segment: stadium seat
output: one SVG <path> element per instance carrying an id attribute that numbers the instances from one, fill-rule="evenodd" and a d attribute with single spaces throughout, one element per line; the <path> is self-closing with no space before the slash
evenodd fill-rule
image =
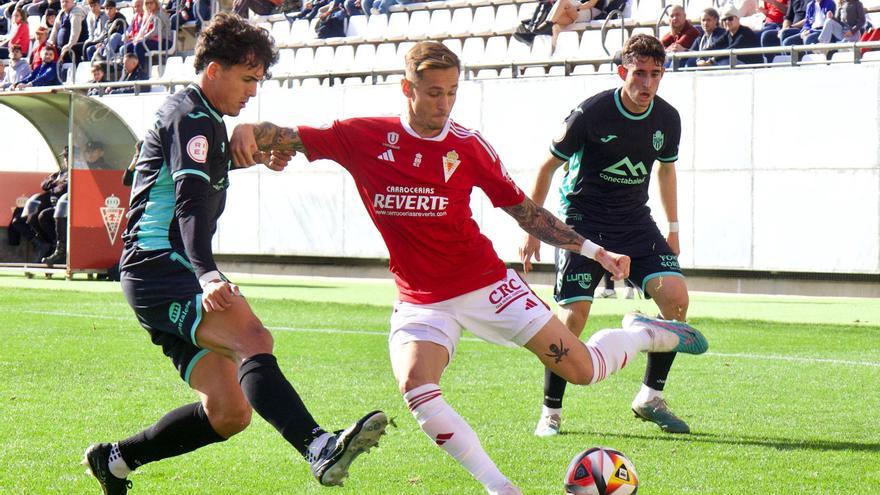
<path id="1" fill-rule="evenodd" d="M 495 15 L 493 27 L 494 34 L 509 34 L 513 32 L 519 24 L 519 16 L 517 6 L 513 4 L 500 5 Z"/>
<path id="2" fill-rule="evenodd" d="M 601 34 L 600 30 L 587 30 L 582 33 L 580 45 L 580 53 L 583 58 L 592 59 L 603 58 L 607 56 L 602 47 Z"/>
<path id="3" fill-rule="evenodd" d="M 384 34 L 384 39 L 388 41 L 399 41 L 407 39 L 408 33 L 409 14 L 405 12 L 396 12 L 391 14 L 388 20 L 388 24 Z"/>
<path id="4" fill-rule="evenodd" d="M 302 19 L 297 19 L 291 26 L 288 38 L 288 42 L 293 45 L 300 45 L 304 44 L 309 40 L 313 38 L 312 31 L 310 31 L 310 24 L 308 20 Z"/>
<path id="5" fill-rule="evenodd" d="M 832 62 L 841 63 L 852 63 L 854 60 L 854 55 L 852 50 L 846 50 L 842 51 L 838 51 L 833 54 L 831 60 Z"/>
<path id="6" fill-rule="evenodd" d="M 415 46 L 416 42 L 410 41 L 406 41 L 408 42 L 403 42 L 398 45 L 397 50 L 397 58 L 399 61 L 401 68 L 403 67 L 405 56 L 408 51 L 414 46 Z"/>
<path id="7" fill-rule="evenodd" d="M 370 72 L 376 64 L 376 49 L 375 45 L 367 44 L 361 44 L 356 47 L 353 63 L 351 67 L 352 71 L 366 72 Z"/>
<path id="8" fill-rule="evenodd" d="M 490 6 L 482 6 L 484 7 L 479 7 L 475 10 L 473 20 L 470 29 L 470 34 L 477 36 L 491 35 L 493 33 L 494 15 L 494 8 Z"/>
<path id="9" fill-rule="evenodd" d="M 368 18 L 364 15 L 349 16 L 346 31 L 346 41 L 350 43 L 358 42 L 362 40 L 366 31 Z"/>
<path id="10" fill-rule="evenodd" d="M 651 24 L 656 22 L 660 15 L 664 7 L 663 0 L 639 0 L 637 6 L 632 13 L 632 16 L 636 22 L 643 24 Z M 636 0 L 630 0 L 631 3 Z M 692 4 L 695 0 L 691 0 Z"/>
<path id="11" fill-rule="evenodd" d="M 279 73 L 288 73 L 293 72 L 294 68 L 294 57 L 295 53 L 293 49 L 280 49 L 279 52 L 279 59 L 277 64 L 273 69 L 274 72 Z"/>
<path id="12" fill-rule="evenodd" d="M 385 70 L 399 68 L 403 68 L 403 62 L 397 58 L 397 52 L 393 43 L 383 43 L 376 48 L 375 57 L 375 61 L 372 67 L 378 70 Z"/>
<path id="13" fill-rule="evenodd" d="M 88 82 L 91 78 L 91 62 L 86 61 L 78 63 L 74 76 L 73 83 L 78 84 L 83 84 Z M 179 60 L 182 65 L 182 59 L 179 57 L 171 57 Z M 171 61 L 169 58 L 169 64 Z"/>
<path id="14" fill-rule="evenodd" d="M 431 13 L 426 10 L 419 10 L 421 11 L 412 12 L 409 19 L 407 35 L 407 39 L 414 40 L 423 40 L 428 37 L 430 21 L 431 21 Z"/>
<path id="15" fill-rule="evenodd" d="M 689 0 L 685 10 L 687 18 L 698 22 L 702 15 L 703 10 L 707 8 L 715 8 L 716 6 L 714 0 Z M 656 21 L 656 16 L 653 21 Z"/>
<path id="16" fill-rule="evenodd" d="M 448 34 L 452 37 L 460 37 L 467 36 L 470 32 L 473 21 L 473 16 L 470 8 L 460 8 L 453 11 Z"/>
<path id="17" fill-rule="evenodd" d="M 534 60 L 546 60 L 550 59 L 552 55 L 551 36 L 546 35 L 535 36 L 531 49 L 530 57 Z"/>
<path id="18" fill-rule="evenodd" d="M 518 17 L 518 21 L 527 21 L 531 19 L 538 5 L 538 2 L 527 2 L 529 3 L 524 3 L 519 6 Z"/>
<path id="19" fill-rule="evenodd" d="M 508 57 L 508 45 L 507 38 L 503 36 L 493 36 L 487 40 L 484 53 L 484 60 L 487 62 L 501 62 L 509 60 Z M 467 46 L 467 40 L 465 44 Z"/>
<path id="20" fill-rule="evenodd" d="M 296 50 L 295 56 L 293 62 L 292 73 L 297 74 L 306 74 L 311 73 L 314 59 L 314 48 L 310 47 L 303 47 Z"/>
<path id="21" fill-rule="evenodd" d="M 450 34 L 451 22 L 452 15 L 450 10 L 446 9 L 439 10 L 434 10 L 431 14 L 430 22 L 427 31 L 427 37 L 433 39 L 442 39 L 448 37 Z"/>
<path id="22" fill-rule="evenodd" d="M 814 64 L 823 63 L 827 63 L 827 59 L 825 55 L 826 54 L 808 53 L 801 57 L 800 62 L 803 63 L 810 63 Z"/>
<path id="23" fill-rule="evenodd" d="M 355 63 L 355 53 L 354 46 L 350 44 L 347 44 L 336 47 L 333 56 L 333 64 L 332 71 L 351 71 Z"/>
<path id="24" fill-rule="evenodd" d="M 286 46 L 289 42 L 289 37 L 291 29 L 290 23 L 285 20 L 273 23 L 270 31 L 276 45 L 281 46 Z"/>
<path id="25" fill-rule="evenodd" d="M 506 60 L 510 60 L 520 62 L 524 62 L 532 60 L 531 53 L 531 47 L 527 44 L 513 37 L 509 42 Z"/>
<path id="26" fill-rule="evenodd" d="M 462 50 L 463 52 L 462 40 L 458 39 L 450 38 L 452 39 L 445 39 L 441 42 L 462 59 Z M 475 38 L 481 41 L 481 39 Z"/>
<path id="27" fill-rule="evenodd" d="M 172 56 L 167 59 L 165 65 L 164 72 L 162 75 L 161 80 L 165 81 L 182 80 L 188 79 L 191 71 L 188 71 L 184 65 L 184 58 L 177 56 Z"/>
<path id="28" fill-rule="evenodd" d="M 780 54 L 773 57 L 772 62 L 774 64 L 790 64 L 791 60 L 791 56 L 786 54 L 784 55 Z"/>
<path id="29" fill-rule="evenodd" d="M 863 62 L 864 61 L 876 61 L 880 60 L 880 51 L 874 50 L 872 51 L 866 52 L 862 57 Z"/>
<path id="30" fill-rule="evenodd" d="M 624 38 L 628 38 L 626 29 L 617 28 L 612 29 L 608 29 L 606 39 L 605 37 L 604 45 L 609 54 L 613 55 L 616 52 L 622 49 Z"/>
<path id="31" fill-rule="evenodd" d="M 485 6 L 492 6 L 492 0 L 468 0 L 467 5 L 473 8 L 477 8 Z"/>
<path id="32" fill-rule="evenodd" d="M 560 60 L 582 58 L 583 56 L 579 51 L 579 46 L 578 33 L 571 31 L 567 31 L 565 32 L 561 32 L 557 40 L 556 48 L 552 55 L 552 58 Z"/>
<path id="33" fill-rule="evenodd" d="M 322 73 L 332 72 L 335 68 L 334 47 L 330 46 L 322 46 L 315 49 L 313 61 L 311 65 L 311 72 Z"/>
<path id="34" fill-rule="evenodd" d="M 462 63 L 470 65 L 482 62 L 483 61 L 485 48 L 483 39 L 474 37 L 465 39 L 462 48 L 461 55 Z"/>
<path id="35" fill-rule="evenodd" d="M 367 41 L 377 42 L 385 40 L 385 34 L 388 27 L 388 16 L 381 14 L 375 14 L 370 16 L 368 22 L 364 38 Z"/>
<path id="36" fill-rule="evenodd" d="M 631 36 L 637 34 L 645 34 L 650 36 L 654 36 L 654 28 L 652 27 L 637 27 L 632 30 L 631 35 Z"/>

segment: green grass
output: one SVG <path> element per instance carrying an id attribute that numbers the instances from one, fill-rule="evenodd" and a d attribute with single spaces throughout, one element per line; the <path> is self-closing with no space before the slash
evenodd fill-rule
<path id="1" fill-rule="evenodd" d="M 623 451 L 633 460 L 641 479 L 640 494 L 819 494 L 846 493 L 880 494 L 880 302 L 872 299 L 833 299 L 692 294 L 691 321 L 709 337 L 712 349 L 705 357 L 679 356 L 666 390 L 672 406 L 690 422 L 695 434 L 673 437 L 633 418 L 628 407 L 643 374 L 644 357 L 598 386 L 568 388 L 563 436 L 547 440 L 531 436 L 540 406 L 543 369 L 528 351 L 502 348 L 471 339 L 464 340 L 442 383 L 445 397 L 474 428 L 497 465 L 530 495 L 561 494 L 561 476 L 570 458 L 588 446 L 607 445 Z M 319 422 L 327 428 L 341 428 L 371 408 L 383 408 L 396 422 L 379 449 L 355 463 L 350 481 L 341 489 L 320 488 L 310 477 L 306 465 L 266 423 L 257 418 L 248 430 L 230 440 L 186 456 L 147 465 L 132 476 L 135 494 L 480 494 L 483 489 L 421 433 L 396 390 L 387 357 L 387 325 L 394 288 L 387 282 L 321 279 L 244 278 L 241 285 L 261 319 L 274 332 L 278 360 Z M 140 329 L 114 283 L 40 280 L 0 275 L 0 486 L 0 494 L 96 494 L 97 484 L 77 465 L 85 446 L 94 441 L 118 440 L 152 423 L 166 411 L 195 399 L 167 360 Z M 621 314 L 631 308 L 653 311 L 651 301 L 598 301 L 587 330 L 617 326 Z"/>

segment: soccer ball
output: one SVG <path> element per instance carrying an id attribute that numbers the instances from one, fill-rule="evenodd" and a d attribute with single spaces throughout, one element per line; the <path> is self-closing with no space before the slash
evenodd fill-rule
<path id="1" fill-rule="evenodd" d="M 566 495 L 627 495 L 636 494 L 638 486 L 638 478 L 632 462 L 621 453 L 613 449 L 601 447 L 595 447 L 583 451 L 573 458 L 566 471 L 564 481 Z"/>

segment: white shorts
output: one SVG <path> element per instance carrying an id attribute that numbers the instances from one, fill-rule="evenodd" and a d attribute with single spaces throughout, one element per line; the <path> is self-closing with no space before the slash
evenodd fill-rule
<path id="1" fill-rule="evenodd" d="M 509 269 L 504 279 L 477 290 L 443 301 L 427 304 L 417 304 L 397 301 L 391 319 L 391 329 L 389 337 L 389 347 L 416 341 L 429 341 L 443 346 L 448 350 L 451 361 L 464 327 L 485 341 L 511 347 L 524 346 L 553 316 L 551 310 L 531 289 L 515 270 Z"/>

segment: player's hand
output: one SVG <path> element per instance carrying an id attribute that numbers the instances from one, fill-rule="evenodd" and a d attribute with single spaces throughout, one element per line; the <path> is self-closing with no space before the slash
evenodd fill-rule
<path id="1" fill-rule="evenodd" d="M 280 172 L 283 171 L 294 155 L 283 151 L 273 150 L 270 155 L 269 159 L 266 163 L 266 166 L 272 170 Z"/>
<path id="2" fill-rule="evenodd" d="M 680 254 L 680 249 L 679 232 L 670 232 L 667 236 L 666 240 L 672 252 L 677 256 Z"/>
<path id="3" fill-rule="evenodd" d="M 252 166 L 268 158 L 265 153 L 261 152 L 258 147 L 255 139 L 253 130 L 254 128 L 253 124 L 239 124 L 235 128 L 230 139 L 230 149 L 232 153 L 233 163 L 236 168 L 244 168 Z"/>
<path id="4" fill-rule="evenodd" d="M 629 256 L 608 251 L 603 248 L 599 248 L 594 259 L 601 264 L 603 268 L 608 271 L 613 280 L 623 280 L 629 276 L 630 266 L 630 260 Z"/>
<path id="5" fill-rule="evenodd" d="M 228 281 L 210 281 L 203 289 L 203 296 L 202 303 L 203 307 L 206 312 L 219 311 L 223 311 L 232 306 L 234 298 L 240 296 L 240 292 L 237 286 Z"/>
<path id="6" fill-rule="evenodd" d="M 524 272 L 527 273 L 532 270 L 532 265 L 531 260 L 533 256 L 536 261 L 540 262 L 540 241 L 532 235 L 527 235 L 523 246 L 519 248 L 519 255 L 523 265 Z"/>

